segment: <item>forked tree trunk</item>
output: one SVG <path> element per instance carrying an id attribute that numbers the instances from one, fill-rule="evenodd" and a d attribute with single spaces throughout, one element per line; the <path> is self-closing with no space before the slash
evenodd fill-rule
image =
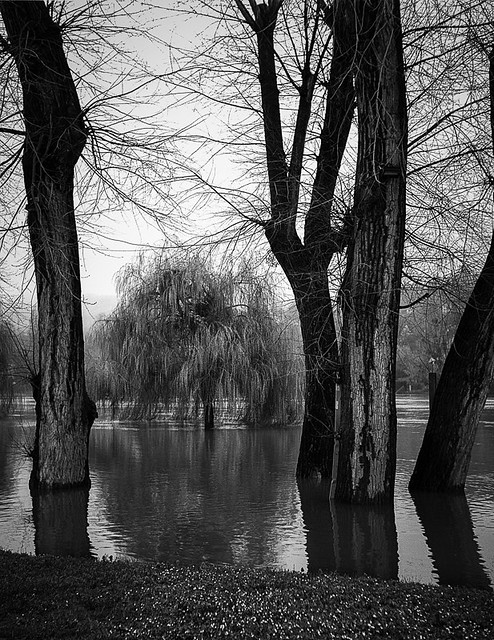
<path id="1" fill-rule="evenodd" d="M 350 34 L 353 20 L 345 0 L 337 0 L 331 9 L 322 3 L 317 5 L 319 23 L 326 23 L 333 40 L 333 53 L 327 86 L 327 96 L 315 177 L 310 205 L 305 213 L 304 239 L 299 238 L 296 223 L 305 145 L 308 133 L 316 78 L 311 65 L 316 67 L 318 62 L 306 60 L 302 71 L 297 114 L 290 158 L 285 154 L 279 94 L 274 33 L 281 0 L 274 0 L 267 3 L 250 3 L 251 14 L 241 0 L 236 2 L 244 18 L 256 34 L 267 166 L 270 190 L 271 218 L 264 228 L 273 253 L 291 285 L 299 314 L 306 368 L 305 409 L 297 471 L 298 477 L 331 476 L 334 435 L 334 412 L 335 384 L 339 371 L 338 352 L 327 270 L 333 256 L 342 249 L 345 240 L 341 220 L 335 225 L 333 208 L 334 192 L 353 117 L 354 93 L 350 62 L 353 57 Z"/>
<path id="2" fill-rule="evenodd" d="M 366 0 L 354 0 L 356 28 L 355 83 L 357 98 L 359 145 L 355 189 L 353 230 L 348 249 L 348 259 L 341 297 L 343 307 L 342 354 L 342 403 L 341 438 L 335 499 L 361 503 L 377 503 L 393 500 L 396 451 L 395 364 L 405 220 L 405 186 L 407 121 L 399 1 L 383 0 L 377 3 Z"/>
<path id="3" fill-rule="evenodd" d="M 64 52 L 59 27 L 54 23 L 44 2 L 5 2 L 0 2 L 0 9 L 8 35 L 10 51 L 16 64 L 23 92 L 23 111 L 26 133 L 23 157 L 23 168 L 27 200 L 28 222 L 36 279 L 39 326 L 39 372 L 33 386 L 37 407 L 37 419 L 31 485 L 32 491 L 89 484 L 88 457 L 88 442 L 90 429 L 96 414 L 95 406 L 87 396 L 85 387 L 80 275 L 77 234 L 73 198 L 74 168 L 86 141 L 86 132 L 81 108 Z"/>
<path id="4" fill-rule="evenodd" d="M 494 374 L 494 237 L 493 233 L 487 258 L 463 313 L 439 379 L 423 441 L 409 486 L 410 490 L 463 492 L 479 421 Z M 494 47 L 489 54 L 490 105 L 491 135 L 494 144 Z"/>

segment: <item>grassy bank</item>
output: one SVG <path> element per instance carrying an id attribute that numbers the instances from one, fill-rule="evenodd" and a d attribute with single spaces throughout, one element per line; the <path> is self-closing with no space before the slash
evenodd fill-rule
<path id="1" fill-rule="evenodd" d="M 277 638 L 309 639 L 322 638 L 401 638 L 405 639 L 434 638 L 494 638 L 494 594 L 489 591 L 441 587 L 393 581 L 385 582 L 366 578 L 356 579 L 332 575 L 312 576 L 298 573 L 207 565 L 192 567 L 155 564 L 114 562 L 20 555 L 0 551 L 0 639 L 84 639 Z"/>

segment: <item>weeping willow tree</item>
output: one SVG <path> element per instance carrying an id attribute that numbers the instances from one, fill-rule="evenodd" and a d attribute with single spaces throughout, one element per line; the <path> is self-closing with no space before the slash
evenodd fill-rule
<path id="1" fill-rule="evenodd" d="M 99 400 L 108 399 L 114 406 L 125 407 L 128 416 L 152 418 L 159 411 L 173 409 L 180 418 L 202 411 L 206 429 L 214 426 L 215 406 L 221 404 L 250 422 L 267 421 L 291 422 L 297 415 L 302 403 L 303 392 L 300 374 L 303 366 L 293 332 L 277 313 L 272 289 L 247 266 L 228 272 L 216 270 L 200 254 L 178 259 L 162 256 L 129 265 L 120 272 L 118 285 L 120 301 L 113 313 L 96 324 L 92 336 L 92 392 Z"/>

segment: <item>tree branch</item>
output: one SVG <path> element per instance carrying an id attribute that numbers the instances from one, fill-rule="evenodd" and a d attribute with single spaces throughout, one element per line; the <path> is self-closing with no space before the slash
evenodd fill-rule
<path id="1" fill-rule="evenodd" d="M 16 129 L 0 127 L 0 133 L 4 133 L 21 136 L 25 136 L 26 135 L 25 131 L 17 130 Z"/>

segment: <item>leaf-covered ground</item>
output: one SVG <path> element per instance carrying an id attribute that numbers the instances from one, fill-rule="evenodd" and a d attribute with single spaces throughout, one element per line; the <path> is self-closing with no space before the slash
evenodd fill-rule
<path id="1" fill-rule="evenodd" d="M 0 639 L 97 639 L 274 638 L 278 639 L 355 638 L 423 639 L 427 638 L 494 639 L 494 594 L 490 591 L 429 586 L 420 584 L 326 575 L 312 576 L 301 573 L 206 565 L 192 567 L 155 564 L 114 562 L 20 555 L 0 551 Z"/>

